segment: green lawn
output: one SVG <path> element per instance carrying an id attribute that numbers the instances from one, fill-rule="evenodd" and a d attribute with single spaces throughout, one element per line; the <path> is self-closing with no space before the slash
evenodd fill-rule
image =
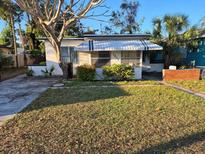
<path id="1" fill-rule="evenodd" d="M 197 81 L 170 81 L 168 82 L 185 88 L 192 90 L 196 92 L 200 92 L 205 93 L 205 80 L 201 80 Z"/>
<path id="2" fill-rule="evenodd" d="M 66 89 L 60 89 L 54 90 L 50 89 L 43 94 L 26 109 L 0 129 L 0 152 L 11 153 L 105 153 L 160 153 L 164 152 L 171 153 L 205 153 L 205 100 L 165 86 L 138 86 L 134 87 L 115 85 L 115 87 L 81 87 Z"/>
<path id="3" fill-rule="evenodd" d="M 74 87 L 72 86 L 76 87 L 77 85 L 77 87 L 81 86 L 79 87 L 84 86 L 102 86 L 100 85 L 107 86 L 118 86 L 129 85 L 127 86 L 132 85 L 158 85 L 161 83 L 154 81 L 120 81 L 116 82 L 110 81 L 81 81 L 75 80 L 73 81 L 65 81 L 61 82 L 64 83 L 66 87 Z"/>

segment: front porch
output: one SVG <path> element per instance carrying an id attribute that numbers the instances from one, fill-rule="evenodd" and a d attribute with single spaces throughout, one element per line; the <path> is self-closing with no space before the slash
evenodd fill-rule
<path id="1" fill-rule="evenodd" d="M 142 73 L 145 67 L 150 67 L 149 71 L 154 64 L 151 66 L 150 61 L 148 64 L 147 62 L 149 58 L 146 53 L 144 56 L 144 53 L 150 51 L 157 52 L 162 50 L 162 47 L 159 46 L 150 42 L 151 41 L 133 40 L 105 40 L 103 41 L 88 41 L 83 43 L 74 49 L 78 56 L 78 61 L 76 65 L 73 67 L 86 64 L 93 65 L 96 67 L 97 79 L 102 79 L 103 77 L 103 66 L 111 65 L 116 64 L 126 64 L 132 66 L 134 70 L 134 74 L 135 79 L 139 80 L 142 79 Z M 154 71 L 158 69 L 158 70 L 162 68 L 160 63 L 160 67 L 155 69 Z M 145 57 L 146 61 L 145 63 L 144 59 Z M 74 72 L 76 72 L 75 69 L 74 67 Z M 154 66 L 158 67 L 158 65 Z"/>

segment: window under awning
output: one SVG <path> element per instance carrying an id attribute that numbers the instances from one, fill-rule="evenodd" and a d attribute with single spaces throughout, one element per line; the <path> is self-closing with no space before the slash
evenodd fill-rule
<path id="1" fill-rule="evenodd" d="M 84 42 L 75 48 L 75 51 L 141 51 L 158 50 L 163 50 L 163 47 L 160 46 L 151 42 L 148 40 L 103 40 L 99 41 L 93 40 L 88 41 Z"/>

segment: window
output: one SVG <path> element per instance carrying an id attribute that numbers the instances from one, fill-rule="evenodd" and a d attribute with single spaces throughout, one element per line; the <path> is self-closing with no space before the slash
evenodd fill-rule
<path id="1" fill-rule="evenodd" d="M 154 51 L 150 52 L 150 63 L 164 63 L 164 55 L 163 51 Z"/>
<path id="2" fill-rule="evenodd" d="M 124 64 L 132 65 L 137 66 L 141 65 L 140 64 L 141 56 L 141 52 L 139 51 L 122 51 L 121 54 L 121 62 Z"/>
<path id="3" fill-rule="evenodd" d="M 74 47 L 71 47 L 69 48 L 71 57 L 71 62 L 77 64 L 78 62 L 78 52 L 74 50 Z"/>
<path id="4" fill-rule="evenodd" d="M 61 61 L 64 62 L 68 63 L 71 62 L 70 54 L 69 47 L 61 47 Z"/>
<path id="5" fill-rule="evenodd" d="M 91 54 L 91 59 L 92 65 L 95 65 L 97 67 L 101 67 L 106 65 L 110 65 L 110 52 L 106 51 L 103 51 L 99 52 L 95 52 Z"/>
<path id="6" fill-rule="evenodd" d="M 75 52 L 73 47 L 61 47 L 61 60 L 64 62 L 68 63 L 72 62 L 73 63 L 77 63 L 78 61 L 78 55 L 76 51 Z"/>

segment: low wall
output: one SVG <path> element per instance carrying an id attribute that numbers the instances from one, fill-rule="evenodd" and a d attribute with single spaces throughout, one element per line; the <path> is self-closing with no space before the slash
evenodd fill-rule
<path id="1" fill-rule="evenodd" d="M 163 72 L 163 80 L 167 81 L 170 80 L 199 80 L 200 78 L 200 69 L 195 69 L 179 70 L 172 70 L 164 69 Z"/>
<path id="2" fill-rule="evenodd" d="M 42 71 L 43 70 L 44 70 L 48 67 L 46 66 L 28 66 L 29 71 L 30 70 L 33 70 L 33 75 L 36 76 L 43 76 L 44 75 Z"/>
<path id="3" fill-rule="evenodd" d="M 29 69 L 33 70 L 34 74 L 32 75 L 37 76 L 42 76 L 44 75 L 42 71 L 43 69 L 44 71 L 47 67 L 49 70 L 48 66 L 39 66 L 31 65 L 27 67 L 29 68 L 27 69 Z M 140 67 L 134 67 L 134 79 L 138 80 L 142 79 L 142 68 Z M 99 80 L 103 80 L 104 78 L 103 73 L 103 69 L 101 68 L 96 68 L 96 79 Z M 73 70 L 74 75 L 76 75 L 76 69 L 77 65 L 74 65 Z M 57 76 L 61 75 L 58 72 L 58 70 L 56 74 L 55 70 L 54 69 L 53 75 Z"/>

